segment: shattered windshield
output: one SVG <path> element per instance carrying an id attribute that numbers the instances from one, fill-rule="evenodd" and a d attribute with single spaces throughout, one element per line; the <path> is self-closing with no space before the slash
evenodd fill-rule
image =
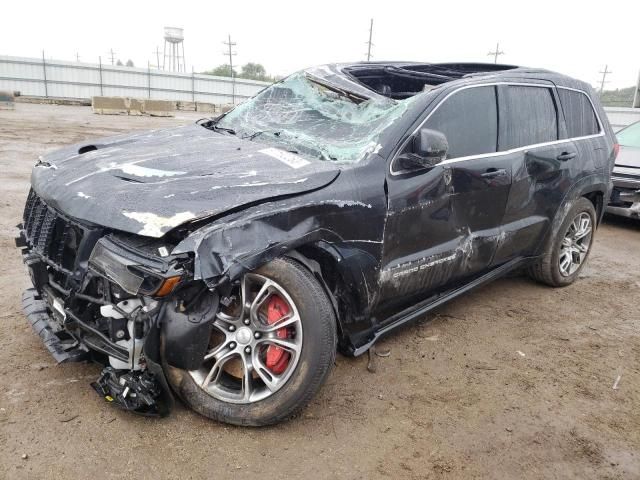
<path id="1" fill-rule="evenodd" d="M 216 128 L 233 132 L 241 138 L 267 143 L 289 151 L 326 160 L 342 162 L 355 162 L 378 148 L 378 138 L 381 132 L 405 112 L 411 99 L 399 101 L 384 98 L 363 99 L 344 91 L 323 85 L 302 73 L 297 73 L 263 91 L 253 98 L 235 108 L 217 123 Z"/>

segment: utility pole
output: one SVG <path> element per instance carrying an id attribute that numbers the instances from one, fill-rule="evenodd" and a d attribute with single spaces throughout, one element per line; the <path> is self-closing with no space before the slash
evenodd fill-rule
<path id="1" fill-rule="evenodd" d="M 236 46 L 236 43 L 231 41 L 230 33 L 228 36 L 228 42 L 221 42 L 228 47 L 228 52 L 223 52 L 223 55 L 228 55 L 229 58 L 230 74 L 232 81 L 232 102 L 235 106 L 235 77 L 233 69 L 233 58 L 236 54 L 236 52 L 233 52 L 232 48 Z"/>
<path id="2" fill-rule="evenodd" d="M 600 90 L 600 94 L 604 93 L 603 92 L 605 83 L 609 83 L 606 80 L 606 76 L 611 73 L 613 73 L 612 71 L 608 71 L 608 65 L 605 65 L 605 67 L 604 71 L 602 71 L 598 72 L 602 74 L 602 76 Z"/>
<path id="3" fill-rule="evenodd" d="M 110 52 L 112 67 L 115 64 L 114 62 L 115 54 L 115 53 L 111 47 Z"/>
<path id="4" fill-rule="evenodd" d="M 80 58 L 79 53 L 78 51 L 76 54 L 76 61 L 79 62 L 80 62 Z"/>
<path id="5" fill-rule="evenodd" d="M 496 47 L 495 51 L 491 52 L 490 52 L 486 55 L 490 56 L 494 56 L 494 64 L 497 64 L 497 60 L 499 55 L 502 55 L 506 53 L 502 51 L 500 51 L 499 46 L 499 41 L 496 45 Z"/>
<path id="6" fill-rule="evenodd" d="M 370 22 L 369 38 L 367 43 L 368 47 L 367 54 L 367 60 L 369 63 L 371 56 L 371 47 L 373 46 L 372 41 L 373 21 L 373 17 L 370 21 Z"/>
<path id="7" fill-rule="evenodd" d="M 157 59 L 157 63 L 156 65 L 157 69 L 160 69 L 159 57 L 160 51 L 158 46 L 157 45 L 155 52 Z"/>

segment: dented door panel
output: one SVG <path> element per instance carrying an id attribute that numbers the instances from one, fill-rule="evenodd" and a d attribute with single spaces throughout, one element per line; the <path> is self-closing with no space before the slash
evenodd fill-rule
<path id="1" fill-rule="evenodd" d="M 558 157 L 568 152 L 576 152 L 571 141 L 561 144 L 536 148 L 508 155 L 513 165 L 513 181 L 504 218 L 504 237 L 498 249 L 493 264 L 499 264 L 521 255 L 527 256 L 534 255 L 540 250 L 542 241 L 555 214 L 573 181 L 574 175 L 572 164 L 559 160 Z"/>
<path id="2" fill-rule="evenodd" d="M 461 252 L 461 265 L 456 277 L 461 278 L 481 272 L 490 265 L 498 245 L 502 240 L 502 224 L 511 186 L 511 159 L 502 157 L 485 157 L 459 161 L 452 164 L 453 207 L 457 229 L 463 240 Z"/>
<path id="3" fill-rule="evenodd" d="M 381 304 L 395 303 L 398 298 L 440 286 L 450 281 L 454 274 L 456 262 L 455 250 L 459 243 L 459 237 L 454 220 L 451 193 L 451 169 L 441 164 L 427 171 L 388 177 L 388 210 L 385 227 L 382 266 L 380 274 Z"/>

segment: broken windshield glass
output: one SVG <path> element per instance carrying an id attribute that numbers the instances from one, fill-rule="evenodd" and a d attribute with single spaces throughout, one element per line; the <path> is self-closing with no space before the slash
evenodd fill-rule
<path id="1" fill-rule="evenodd" d="M 380 134 L 405 112 L 411 99 L 400 101 L 388 99 L 363 99 L 345 92 L 317 82 L 303 73 L 298 73 L 266 89 L 255 97 L 236 107 L 218 122 L 217 127 L 232 130 L 242 138 L 270 144 L 294 152 L 327 160 L 342 162 L 357 162 L 368 153 L 376 150 Z"/>

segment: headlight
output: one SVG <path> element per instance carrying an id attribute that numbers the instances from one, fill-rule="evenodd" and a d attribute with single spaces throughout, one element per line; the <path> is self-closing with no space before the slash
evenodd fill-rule
<path id="1" fill-rule="evenodd" d="M 154 271 L 139 262 L 114 252 L 105 246 L 102 238 L 94 247 L 89 260 L 90 267 L 113 282 L 132 295 L 163 296 L 170 294 L 183 276 L 174 274 L 166 276 L 159 272 Z"/>

